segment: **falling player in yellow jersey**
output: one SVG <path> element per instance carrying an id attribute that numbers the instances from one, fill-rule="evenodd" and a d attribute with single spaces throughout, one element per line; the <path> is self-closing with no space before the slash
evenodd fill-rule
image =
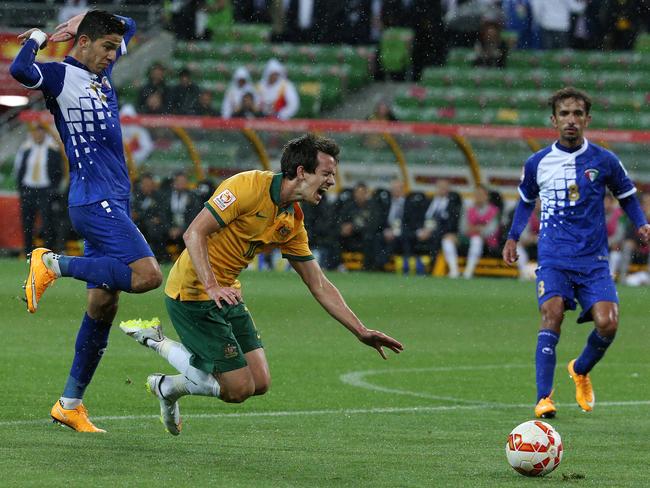
<path id="1" fill-rule="evenodd" d="M 325 276 L 310 251 L 301 208 L 297 202 L 318 203 L 335 183 L 339 146 L 332 140 L 312 135 L 305 135 L 287 142 L 281 157 L 281 174 L 264 171 L 248 171 L 237 174 L 222 183 L 184 233 L 186 248 L 172 268 L 165 287 L 167 312 L 183 344 L 164 337 L 159 321 L 130 320 L 121 324 L 120 328 L 140 343 L 156 351 L 181 373 L 176 375 L 153 374 L 147 378 L 147 387 L 160 401 L 162 422 L 171 434 L 179 435 L 181 427 L 178 399 L 185 395 L 215 396 L 226 402 L 242 402 L 251 396 L 266 394 L 270 385 L 270 374 L 264 350 L 249 311 L 243 302 L 238 275 L 259 253 L 278 247 L 298 273 L 314 297 L 326 311 L 365 344 L 374 348 L 386 360 L 385 347 L 398 354 L 403 348 L 401 343 L 379 331 L 366 328 L 345 302 L 339 291 Z"/>

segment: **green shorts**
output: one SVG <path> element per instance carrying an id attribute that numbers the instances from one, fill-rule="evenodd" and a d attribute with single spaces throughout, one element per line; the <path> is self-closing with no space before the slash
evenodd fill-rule
<path id="1" fill-rule="evenodd" d="M 171 321 L 183 344 L 192 354 L 190 361 L 191 365 L 207 373 L 231 371 L 245 367 L 247 363 L 244 354 L 256 349 L 263 347 L 260 337 L 251 315 L 244 303 L 233 306 L 225 304 L 221 310 L 216 306 L 215 301 L 185 301 L 175 300 L 165 296 L 165 303 Z"/>

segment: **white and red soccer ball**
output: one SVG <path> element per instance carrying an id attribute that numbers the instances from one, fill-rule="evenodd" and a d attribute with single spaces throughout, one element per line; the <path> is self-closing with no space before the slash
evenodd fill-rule
<path id="1" fill-rule="evenodd" d="M 509 435 L 506 446 L 506 454 L 509 464 L 519 473 L 526 476 L 543 476 L 553 471 L 561 463 L 563 452 L 563 444 L 559 434 L 550 424 L 537 420 L 525 422 L 515 427 Z"/>

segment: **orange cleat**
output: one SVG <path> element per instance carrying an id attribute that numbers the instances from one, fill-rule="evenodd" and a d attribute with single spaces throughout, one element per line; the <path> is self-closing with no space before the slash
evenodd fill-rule
<path id="1" fill-rule="evenodd" d="M 30 313 L 35 313 L 40 299 L 45 291 L 57 278 L 57 274 L 45 266 L 43 259 L 43 255 L 51 251 L 45 248 L 36 248 L 28 255 L 29 263 L 29 271 L 27 279 L 24 286 L 25 290 L 25 296 L 27 304 L 27 308 Z"/>
<path id="2" fill-rule="evenodd" d="M 68 427 L 78 432 L 106 433 L 106 431 L 95 426 L 89 419 L 86 407 L 82 404 L 73 409 L 64 409 L 59 400 L 57 401 L 51 409 L 51 416 L 54 422 Z"/>
<path id="3" fill-rule="evenodd" d="M 556 414 L 556 408 L 550 396 L 540 399 L 535 408 L 535 416 L 538 418 L 542 418 L 547 419 L 554 418 Z"/>
<path id="4" fill-rule="evenodd" d="M 576 401 L 583 411 L 588 412 L 592 411 L 595 403 L 595 396 L 591 382 L 588 374 L 582 375 L 576 373 L 574 369 L 575 359 L 569 362 L 567 367 L 570 377 L 574 380 L 576 387 Z"/>

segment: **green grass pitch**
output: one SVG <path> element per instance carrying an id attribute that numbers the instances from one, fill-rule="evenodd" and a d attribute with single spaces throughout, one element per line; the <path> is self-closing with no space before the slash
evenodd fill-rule
<path id="1" fill-rule="evenodd" d="M 531 418 L 534 399 L 534 352 L 538 319 L 533 284 L 501 279 L 455 280 L 375 274 L 331 274 L 331 278 L 367 326 L 383 330 L 404 342 L 405 351 L 384 361 L 335 322 L 317 305 L 295 273 L 243 273 L 244 297 L 263 336 L 274 382 L 269 394 L 233 406 L 211 398 L 187 397 L 180 402 L 185 428 L 178 438 L 167 434 L 158 420 L 158 403 L 142 387 L 149 372 L 173 372 L 163 360 L 113 328 L 109 348 L 84 400 L 96 424 L 108 430 L 106 435 L 79 434 L 48 423 L 50 407 L 59 396 L 70 365 L 76 333 L 85 303 L 85 285 L 72 279 L 61 279 L 47 292 L 36 315 L 30 316 L 20 298 L 26 265 L 16 260 L 1 260 L 0 265 L 0 307 L 2 408 L 0 412 L 0 469 L 2 486 L 75 486 L 394 487 L 646 486 L 650 431 L 650 364 L 647 351 L 650 340 L 647 290 L 621 287 L 621 324 L 617 341 L 592 374 L 598 404 L 591 414 L 582 413 L 574 402 L 574 387 L 566 372 L 566 363 L 580 352 L 591 326 L 575 324 L 576 313 L 568 313 L 558 352 L 555 398 L 559 407 L 558 417 L 550 422 L 564 438 L 565 454 L 562 465 L 545 479 L 526 479 L 507 466 L 504 449 L 507 433 L 519 423 Z M 142 295 L 123 295 L 117 320 L 159 315 L 169 335 L 176 337 L 164 311 L 162 289 Z"/>

